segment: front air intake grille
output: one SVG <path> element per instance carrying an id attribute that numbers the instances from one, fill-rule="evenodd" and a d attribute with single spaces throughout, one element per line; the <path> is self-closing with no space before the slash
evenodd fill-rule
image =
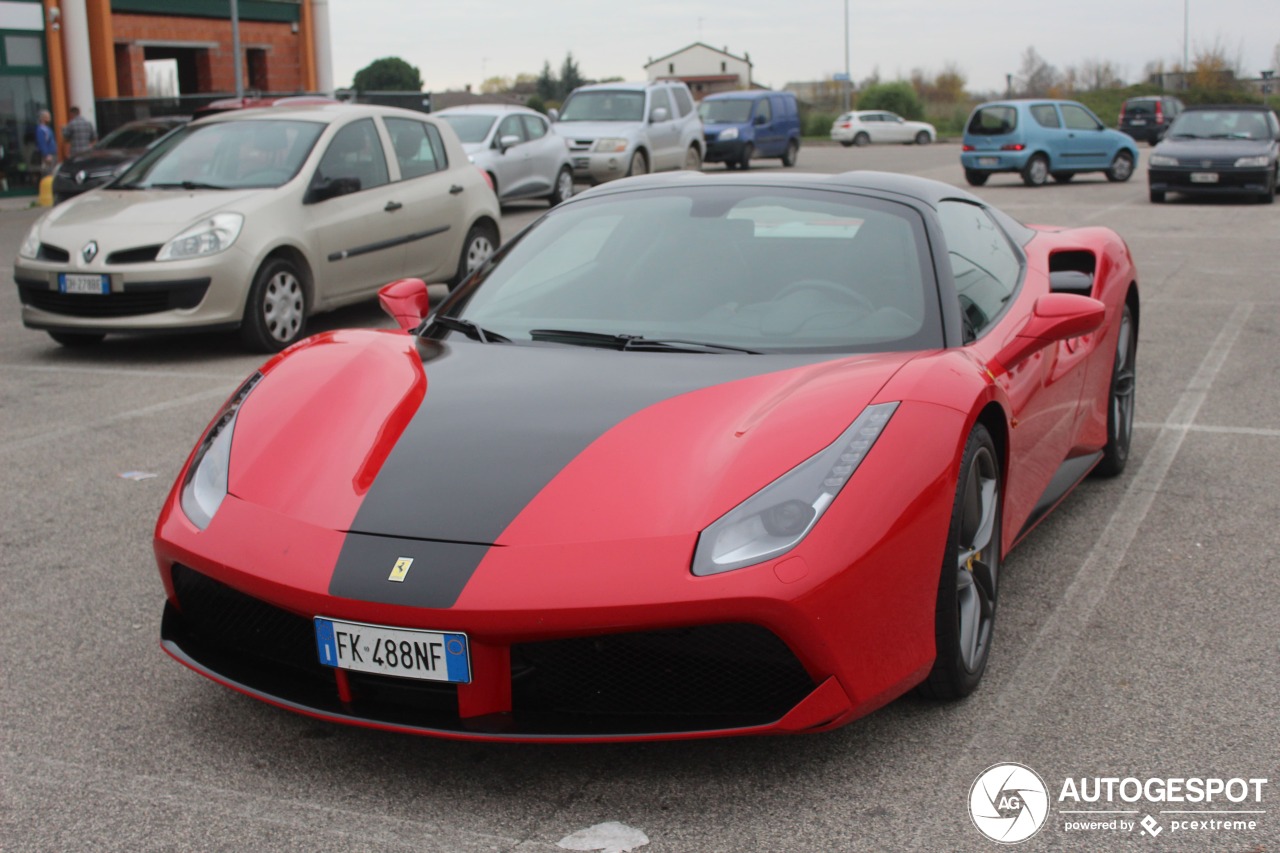
<path id="1" fill-rule="evenodd" d="M 210 284 L 209 278 L 184 281 L 126 284 L 123 291 L 104 294 L 71 294 L 49 289 L 43 283 L 35 284 L 19 283 L 19 295 L 22 303 L 46 312 L 68 316 L 91 318 L 110 318 L 147 315 L 178 309 L 189 309 L 197 307 L 203 299 Z"/>

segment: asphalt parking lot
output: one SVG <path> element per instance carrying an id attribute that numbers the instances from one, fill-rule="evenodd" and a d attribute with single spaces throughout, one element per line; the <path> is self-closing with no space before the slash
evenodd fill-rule
<path id="1" fill-rule="evenodd" d="M 157 647 L 163 594 L 150 549 L 155 514 L 188 452 L 219 403 L 261 360 L 240 350 L 237 337 L 111 338 L 99 349 L 70 351 L 21 325 L 11 262 L 35 211 L 0 210 L 0 644 L 0 850 L 547 851 L 595 849 L 662 851 L 995 850 L 970 821 L 967 805 L 973 780 L 993 763 L 1016 762 L 1036 770 L 1049 789 L 1050 815 L 1025 850 L 1280 850 L 1280 289 L 1280 207 L 1233 201 L 1147 203 L 1144 165 L 1126 185 L 1086 175 L 1069 184 L 1028 189 L 1015 177 L 996 177 L 977 194 L 1027 223 L 1113 227 L 1128 241 L 1138 265 L 1142 295 L 1135 452 L 1124 477 L 1087 482 L 1013 553 L 1005 566 L 995 644 L 983 686 L 965 702 L 940 705 L 909 696 L 834 733 L 801 737 L 596 746 L 461 744 L 342 728 L 276 710 L 210 683 L 167 658 Z M 1065 781 L 1109 779 L 1267 779 L 1260 801 L 1060 803 Z M 799 170 L 889 169 L 963 185 L 957 144 L 805 148 Z M 312 328 L 391 324 L 372 303 L 321 317 Z M 623 824 L 618 843 L 589 848 L 567 837 L 609 821 Z M 546 209 L 533 203 L 508 209 L 502 229 L 507 237 Z M 1077 811 L 1102 810 L 1117 828 L 1079 829 Z M 1222 820 L 1254 823 L 1253 828 L 1211 828 Z M 1120 827 L 1150 817 L 1153 829 Z"/>

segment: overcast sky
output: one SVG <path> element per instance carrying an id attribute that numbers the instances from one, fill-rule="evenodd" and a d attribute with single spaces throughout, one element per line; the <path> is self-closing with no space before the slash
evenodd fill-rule
<path id="1" fill-rule="evenodd" d="M 684 0 L 595 1 L 583 0 L 469 0 L 447 3 L 412 0 L 329 0 L 335 85 L 349 87 L 355 72 L 377 58 L 396 55 L 419 68 L 429 92 L 480 84 L 485 78 L 539 72 L 547 60 L 557 72 L 567 52 L 572 52 L 584 77 L 643 79 L 645 63 L 698 41 L 753 60 L 755 82 L 779 89 L 790 81 L 822 79 L 845 69 L 844 0 Z M 1028 46 L 1060 70 L 1092 59 L 1112 61 L 1127 82 L 1138 82 L 1148 61 L 1180 62 L 1183 50 L 1184 8 L 1189 8 L 1191 53 L 1218 45 L 1251 77 L 1270 65 L 1280 37 L 1279 0 L 1093 0 L 1011 2 L 1007 0 L 849 0 L 850 71 L 855 82 L 877 71 L 885 81 L 906 76 L 916 67 L 935 73 L 952 61 L 966 77 L 970 92 L 1004 90 L 1006 73 L 1016 74 Z"/>

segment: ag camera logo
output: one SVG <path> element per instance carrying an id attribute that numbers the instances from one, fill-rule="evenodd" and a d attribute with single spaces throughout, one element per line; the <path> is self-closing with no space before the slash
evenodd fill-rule
<path id="1" fill-rule="evenodd" d="M 988 768 L 975 779 L 969 794 L 969 812 L 975 827 L 990 840 L 1005 844 L 1015 844 L 1025 841 L 1035 835 L 1045 824 L 1049 812 L 1047 788 L 1042 778 L 1034 771 L 1024 765 L 1013 763 L 1001 763 Z"/>

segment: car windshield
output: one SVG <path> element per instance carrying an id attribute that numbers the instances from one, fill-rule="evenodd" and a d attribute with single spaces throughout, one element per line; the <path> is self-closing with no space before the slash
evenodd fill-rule
<path id="1" fill-rule="evenodd" d="M 479 114 L 442 114 L 438 116 L 449 124 L 463 143 L 479 143 L 485 140 L 496 119 L 495 115 Z"/>
<path id="2" fill-rule="evenodd" d="M 704 100 L 699 107 L 699 115 L 704 123 L 730 123 L 737 124 L 746 122 L 750 119 L 752 107 L 752 101 L 743 99 L 727 99 L 723 100 Z"/>
<path id="3" fill-rule="evenodd" d="M 240 189 L 277 187 L 291 180 L 298 172 L 326 125 L 317 122 L 272 119 L 231 121 L 189 125 L 148 152 L 112 186 L 121 189 L 174 188 Z"/>
<path id="4" fill-rule="evenodd" d="M 644 93 L 637 91 L 602 90 L 598 91 L 582 91 L 572 94 L 563 106 L 560 121 L 604 121 L 637 122 L 643 120 L 644 110 Z"/>
<path id="5" fill-rule="evenodd" d="M 979 108 L 973 115 L 967 127 L 967 132 L 976 135 L 1001 135 L 1010 133 L 1017 128 L 1017 111 L 1013 106 L 1002 105 Z"/>
<path id="6" fill-rule="evenodd" d="M 1182 113 L 1169 128 L 1169 136 L 1176 138 L 1261 140 L 1270 139 L 1272 135 L 1264 114 L 1259 111 L 1231 110 L 1195 110 Z"/>
<path id="7" fill-rule="evenodd" d="M 909 350 L 942 346 L 939 302 L 921 216 L 914 209 L 900 203 L 846 193 L 761 187 L 713 187 L 701 186 L 612 194 L 556 208 L 515 242 L 478 282 L 440 310 L 483 327 L 490 339 L 635 349 L 631 344 L 664 342 L 696 351 L 805 352 L 859 352 Z"/>
<path id="8" fill-rule="evenodd" d="M 146 148 L 166 134 L 172 131 L 175 125 L 139 124 L 126 124 L 103 137 L 94 147 L 104 149 L 133 149 Z"/>

